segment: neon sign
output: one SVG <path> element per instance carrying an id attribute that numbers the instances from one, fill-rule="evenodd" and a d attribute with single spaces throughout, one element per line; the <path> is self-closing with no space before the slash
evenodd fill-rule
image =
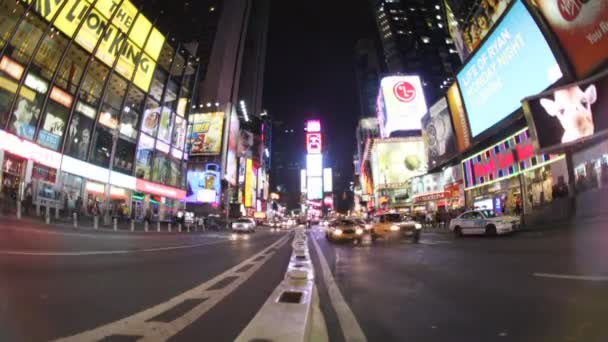
<path id="1" fill-rule="evenodd" d="M 307 133 L 306 136 L 307 152 L 310 154 L 318 154 L 322 152 L 322 134 L 320 133 Z"/>

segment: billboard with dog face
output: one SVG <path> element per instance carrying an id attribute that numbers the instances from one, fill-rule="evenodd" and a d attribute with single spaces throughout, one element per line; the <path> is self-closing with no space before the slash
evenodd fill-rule
<path id="1" fill-rule="evenodd" d="M 608 132 L 608 71 L 597 76 L 574 84 L 568 85 L 528 98 L 524 102 L 524 108 L 529 126 L 532 128 L 538 142 L 538 148 L 542 150 L 563 148 L 589 139 L 600 134 Z"/>

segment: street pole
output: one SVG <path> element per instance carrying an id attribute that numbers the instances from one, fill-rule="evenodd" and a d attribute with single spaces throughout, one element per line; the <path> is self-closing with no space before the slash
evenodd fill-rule
<path id="1" fill-rule="evenodd" d="M 111 184 L 111 175 L 113 167 L 114 160 L 116 152 L 118 136 L 119 132 L 117 127 L 112 130 L 112 145 L 109 164 L 108 171 L 108 180 L 107 184 L 105 188 L 104 209 L 104 225 L 110 225 L 111 220 L 110 219 L 110 210 Z"/>

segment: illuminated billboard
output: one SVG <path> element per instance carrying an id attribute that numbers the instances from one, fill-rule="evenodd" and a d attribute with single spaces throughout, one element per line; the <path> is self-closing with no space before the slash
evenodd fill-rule
<path id="1" fill-rule="evenodd" d="M 149 88 L 160 51 L 166 38 L 152 27 L 151 23 L 142 15 L 137 15 L 137 8 L 128 0 L 122 2 L 119 7 L 117 2 L 110 0 L 86 1 L 80 0 L 68 0 L 52 24 L 71 39 L 80 23 L 84 23 L 74 39 L 77 43 L 90 53 L 94 51 L 98 41 L 101 41 L 95 55 L 100 60 L 109 67 L 113 66 L 116 56 L 118 56 L 115 71 L 129 80 L 133 77 L 133 83 L 146 92 Z M 64 1 L 46 1 L 44 6 L 40 5 L 32 6 L 32 9 L 48 21 L 52 20 L 60 9 Z M 94 8 L 87 14 L 87 10 L 94 2 Z M 30 3 L 34 0 L 22 0 L 22 2 Z M 150 32 L 150 37 L 144 47 L 144 44 Z M 109 20 L 117 12 L 113 19 Z"/>
<path id="2" fill-rule="evenodd" d="M 376 140 L 372 152 L 372 169 L 374 185 L 376 189 L 392 189 L 405 187 L 407 181 L 413 177 L 427 173 L 427 158 L 424 143 L 422 137 L 412 137 L 410 138 L 404 138 Z"/>
<path id="3" fill-rule="evenodd" d="M 320 154 L 308 154 L 306 157 L 307 173 L 308 177 L 322 177 L 323 173 L 322 155 Z"/>
<path id="4" fill-rule="evenodd" d="M 244 206 L 247 207 L 251 207 L 253 202 L 252 203 L 253 192 L 252 181 L 254 177 L 253 176 L 253 163 L 252 159 L 246 159 L 245 174 L 245 181 Z"/>
<path id="5" fill-rule="evenodd" d="M 306 169 L 302 169 L 300 173 L 300 192 L 302 193 L 306 193 L 307 191 L 307 176 Z"/>
<path id="6" fill-rule="evenodd" d="M 315 200 L 322 199 L 323 197 L 323 182 L 322 177 L 308 177 L 307 182 L 308 191 L 307 192 L 307 199 L 310 200 Z"/>
<path id="7" fill-rule="evenodd" d="M 208 164 L 205 171 L 188 171 L 187 176 L 187 189 L 186 202 L 191 203 L 219 203 L 220 185 L 220 178 L 219 165 L 213 164 Z"/>
<path id="8" fill-rule="evenodd" d="M 540 92 L 562 78 L 563 74 L 551 49 L 535 21 L 521 1 L 516 1 L 511 8 L 492 33 L 456 76 L 459 84 L 470 125 L 471 134 L 474 138 L 507 117 L 521 106 L 520 102 L 523 98 Z"/>
<path id="9" fill-rule="evenodd" d="M 529 126 L 538 143 L 538 148 L 542 150 L 549 149 L 563 149 L 567 146 L 580 143 L 598 135 L 603 135 L 608 132 L 608 86 L 608 72 L 604 72 L 596 77 L 573 84 L 567 85 L 529 98 L 524 101 L 524 109 Z"/>
<path id="10" fill-rule="evenodd" d="M 306 142 L 307 152 L 310 154 L 318 154 L 322 152 L 322 134 L 320 133 L 307 133 L 306 136 Z"/>
<path id="11" fill-rule="evenodd" d="M 421 125 L 420 120 L 427 111 L 427 107 L 421 80 L 419 76 L 390 76 L 382 78 L 380 92 L 378 98 L 378 118 L 382 137 L 389 137 L 392 132 L 399 131 L 421 130 Z"/>
<path id="12" fill-rule="evenodd" d="M 423 137 L 427 147 L 429 163 L 429 168 L 438 166 L 456 153 L 456 145 L 454 136 L 454 132 L 450 116 L 448 105 L 446 98 L 442 98 L 430 108 L 429 113 L 423 117 L 422 121 L 423 129 Z"/>
<path id="13" fill-rule="evenodd" d="M 333 190 L 333 173 L 331 168 L 325 168 L 323 171 L 323 184 L 324 192 L 332 192 Z"/>
<path id="14" fill-rule="evenodd" d="M 578 77 L 585 77 L 607 60 L 608 52 L 608 24 L 606 20 L 608 16 L 608 1 L 575 1 L 537 0 L 530 3 L 537 6 L 539 10 L 556 36 L 572 65 Z"/>
<path id="15" fill-rule="evenodd" d="M 306 131 L 310 133 L 321 132 L 321 124 L 319 120 L 310 120 L 306 122 Z"/>
<path id="16" fill-rule="evenodd" d="M 188 146 L 190 155 L 219 155 L 221 151 L 223 128 L 224 116 L 224 112 L 215 112 L 211 113 L 190 114 L 189 121 L 191 125 L 188 136 Z"/>

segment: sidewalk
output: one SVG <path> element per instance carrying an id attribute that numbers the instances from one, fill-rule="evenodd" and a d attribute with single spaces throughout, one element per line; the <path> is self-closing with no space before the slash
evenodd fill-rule
<path id="1" fill-rule="evenodd" d="M 45 223 L 44 217 L 24 216 L 18 220 L 15 214 L 10 215 L 0 214 L 0 230 L 9 228 L 18 229 L 21 227 L 45 230 L 66 231 L 83 231 L 91 233 L 95 233 L 106 234 L 110 233 L 117 234 L 136 234 L 141 235 L 154 233 L 157 234 L 195 234 L 222 233 L 217 231 L 202 231 L 192 226 L 189 232 L 187 227 L 182 227 L 182 232 L 180 233 L 177 224 L 172 224 L 170 231 L 167 223 L 160 223 L 160 231 L 158 231 L 156 222 L 150 222 L 147 233 L 145 230 L 144 222 L 135 222 L 133 232 L 130 228 L 130 222 L 126 221 L 118 222 L 116 229 L 115 231 L 112 224 L 108 225 L 103 225 L 103 217 L 99 217 L 99 222 L 98 229 L 94 229 L 93 217 L 80 217 L 77 228 L 74 227 L 72 219 L 66 218 L 61 218 L 57 219 L 52 215 L 50 224 Z"/>

